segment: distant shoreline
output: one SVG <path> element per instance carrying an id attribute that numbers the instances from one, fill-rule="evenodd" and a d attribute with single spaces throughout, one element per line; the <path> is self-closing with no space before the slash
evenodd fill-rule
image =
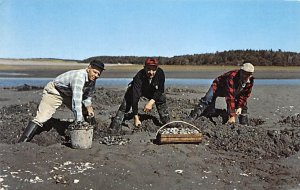
<path id="1" fill-rule="evenodd" d="M 51 60 L 51 61 L 24 60 L 20 60 L 0 59 L 0 77 L 19 78 L 23 77 L 34 78 L 53 78 L 60 74 L 69 70 L 86 68 L 88 64 L 86 63 L 80 63 L 72 61 Z M 208 79 L 215 78 L 220 75 L 230 70 L 239 69 L 239 66 L 211 66 L 213 65 L 205 66 L 183 65 L 164 65 L 160 66 L 164 69 L 167 78 L 199 78 Z M 256 66 L 255 69 L 256 70 L 254 76 L 259 79 L 300 79 L 300 67 L 295 66 L 291 67 L 273 66 Z M 130 78 L 134 76 L 144 66 L 140 65 L 121 64 L 106 64 L 106 71 L 103 72 L 102 77 L 107 78 Z"/>

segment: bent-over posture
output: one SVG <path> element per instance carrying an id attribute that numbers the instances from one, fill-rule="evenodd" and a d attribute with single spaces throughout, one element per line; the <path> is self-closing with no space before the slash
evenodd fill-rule
<path id="1" fill-rule="evenodd" d="M 240 117 L 239 118 L 239 123 L 244 125 L 248 125 L 247 101 L 251 93 L 254 82 L 254 78 L 253 76 L 254 70 L 254 66 L 250 63 L 244 63 L 240 69 L 236 70 L 230 71 L 216 78 L 213 82 L 211 86 L 205 96 L 201 98 L 199 104 L 191 111 L 190 118 L 195 119 L 201 115 L 206 113 L 210 113 L 214 112 L 216 99 L 218 97 L 225 97 L 227 105 L 228 119 L 229 117 L 228 123 L 236 123 L 236 116 Z"/>
<path id="2" fill-rule="evenodd" d="M 112 121 L 110 128 L 116 131 L 120 131 L 122 122 L 124 118 L 125 113 L 129 112 L 131 108 L 134 116 L 134 125 L 137 126 L 142 125 L 138 114 L 138 104 L 141 96 L 146 97 L 149 101 L 144 107 L 144 112 L 150 112 L 155 104 L 160 117 L 160 121 L 164 124 L 170 121 L 169 114 L 166 101 L 166 96 L 164 92 L 165 86 L 165 76 L 164 72 L 158 65 L 158 59 L 148 58 L 145 62 L 144 69 L 141 69 L 135 76 L 129 86 L 126 92 L 123 100 L 118 110 L 116 115 Z"/>
<path id="3" fill-rule="evenodd" d="M 94 93 L 96 80 L 100 77 L 101 74 L 104 69 L 104 64 L 96 60 L 93 60 L 86 69 L 74 70 L 69 71 L 57 76 L 54 80 L 49 82 L 45 87 L 43 91 L 42 99 L 39 105 L 36 115 L 33 120 L 29 122 L 18 142 L 23 142 L 30 141 L 34 135 L 38 127 L 42 127 L 45 122 L 49 120 L 56 111 L 58 107 L 64 104 L 73 111 L 75 117 L 75 121 L 78 122 L 85 121 L 86 116 L 94 117 L 94 113 L 92 105 L 92 94 Z"/>

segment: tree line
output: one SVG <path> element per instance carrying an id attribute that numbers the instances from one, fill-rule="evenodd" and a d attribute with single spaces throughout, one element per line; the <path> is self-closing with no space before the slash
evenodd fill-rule
<path id="1" fill-rule="evenodd" d="M 250 62 L 257 66 L 257 65 L 266 66 L 300 66 L 300 53 L 292 52 L 284 52 L 280 50 L 275 51 L 271 50 L 233 50 L 220 52 L 200 54 L 189 55 L 185 55 L 170 57 L 162 57 L 160 56 L 156 57 L 159 61 L 161 65 L 240 65 L 244 62 Z M 99 60 L 105 63 L 120 64 L 124 64 L 128 63 L 133 64 L 143 64 L 147 57 L 143 56 L 140 57 L 136 56 L 96 56 L 80 61 L 87 63 L 94 59 Z"/>

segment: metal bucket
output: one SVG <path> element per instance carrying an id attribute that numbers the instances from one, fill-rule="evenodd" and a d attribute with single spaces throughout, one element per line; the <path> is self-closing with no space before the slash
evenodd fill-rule
<path id="1" fill-rule="evenodd" d="M 88 149 L 92 147 L 93 131 L 93 127 L 89 127 L 87 128 L 71 129 L 70 132 L 71 142 L 72 148 L 77 149 Z"/>

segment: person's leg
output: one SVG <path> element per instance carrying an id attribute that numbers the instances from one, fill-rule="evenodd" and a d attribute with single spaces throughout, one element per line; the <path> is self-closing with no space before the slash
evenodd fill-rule
<path id="1" fill-rule="evenodd" d="M 55 89 L 54 84 L 51 82 L 47 84 L 47 85 L 44 89 L 42 99 L 39 105 L 36 116 L 33 120 L 29 122 L 28 126 L 25 129 L 23 133 L 18 142 L 25 142 L 31 140 L 31 139 L 34 135 L 34 134 L 38 127 L 42 127 L 44 123 L 50 119 L 55 112 L 58 107 L 62 104 L 62 98 L 59 94 L 59 92 Z"/>
<path id="2" fill-rule="evenodd" d="M 124 118 L 125 113 L 129 112 L 130 108 L 131 110 L 132 102 L 132 89 L 133 88 L 129 87 L 126 92 L 121 104 L 117 112 L 115 117 L 113 119 L 110 125 L 110 128 L 115 131 L 119 131 L 121 130 L 121 126 Z"/>
<path id="3" fill-rule="evenodd" d="M 19 137 L 18 143 L 30 141 L 34 135 L 38 127 L 42 127 L 36 123 L 32 121 L 30 121 L 24 131 L 20 138 Z"/>
<path id="4" fill-rule="evenodd" d="M 203 114 L 207 115 L 211 115 L 215 114 L 216 110 L 215 109 L 216 97 L 213 97 L 210 104 L 209 102 L 208 105 L 206 109 L 205 108 L 205 113 Z"/>
<path id="5" fill-rule="evenodd" d="M 33 122 L 34 122 L 41 125 L 42 126 L 45 122 L 49 120 L 56 111 L 58 107 L 62 105 L 63 100 L 62 96 L 60 96 L 58 92 L 55 88 L 54 85 L 47 85 L 44 90 L 43 93 L 42 99 L 39 105 L 36 116 L 33 120 Z"/>
<path id="6" fill-rule="evenodd" d="M 189 117 L 192 119 L 195 119 L 201 115 L 208 107 L 210 105 L 213 103 L 215 103 L 216 97 L 214 95 L 214 90 L 212 86 L 211 86 L 205 96 L 201 98 L 197 106 L 195 106 L 195 107 L 191 112 Z"/>
<path id="7" fill-rule="evenodd" d="M 155 104 L 156 104 L 156 107 L 160 117 L 160 121 L 164 124 L 168 123 L 169 121 L 170 123 L 170 118 L 168 109 L 166 101 L 166 96 L 164 93 L 157 101 Z"/>

